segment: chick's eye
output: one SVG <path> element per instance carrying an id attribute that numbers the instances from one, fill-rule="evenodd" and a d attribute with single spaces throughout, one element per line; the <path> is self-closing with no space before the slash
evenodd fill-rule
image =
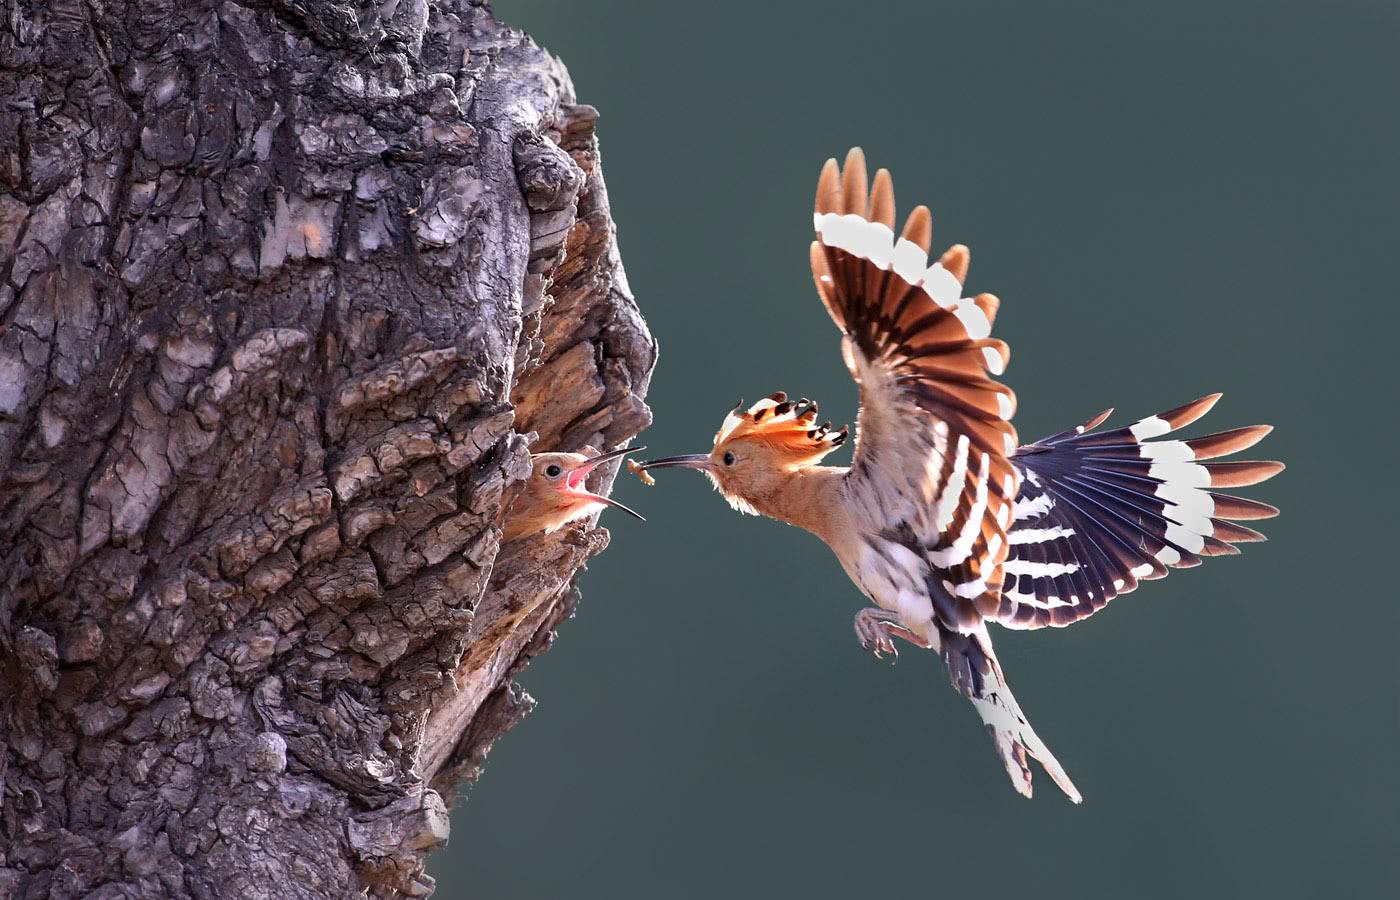
<path id="1" fill-rule="evenodd" d="M 732 466 L 735 461 L 735 455 L 731 452 L 726 452 L 723 457 L 723 463 L 727 466 Z"/>
<path id="2" fill-rule="evenodd" d="M 559 476 L 562 470 L 560 466 L 556 464 L 551 464 L 546 468 L 545 473 L 547 476 L 552 478 Z"/>

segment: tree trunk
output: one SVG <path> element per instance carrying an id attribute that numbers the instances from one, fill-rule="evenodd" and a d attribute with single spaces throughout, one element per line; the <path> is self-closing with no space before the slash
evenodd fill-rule
<path id="1" fill-rule="evenodd" d="M 431 891 L 423 857 L 447 838 L 446 796 L 532 703 L 510 680 L 573 607 L 572 579 L 608 535 L 585 525 L 499 547 L 502 491 L 528 471 L 527 432 L 538 433 L 535 450 L 619 445 L 650 422 L 643 399 L 656 349 L 632 301 L 617 253 L 593 130 L 596 112 L 576 104 L 565 68 L 477 2 L 313 0 L 14 0 L 0 15 L 0 825 L 0 897 L 269 897 L 423 896 Z"/>

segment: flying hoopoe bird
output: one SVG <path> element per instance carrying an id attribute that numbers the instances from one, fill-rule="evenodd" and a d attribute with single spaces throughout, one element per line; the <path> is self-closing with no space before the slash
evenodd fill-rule
<path id="1" fill-rule="evenodd" d="M 1030 797 L 1032 777 L 1027 756 L 1035 758 L 1072 802 L 1082 796 L 1018 707 L 992 648 L 988 623 L 1019 629 L 1065 626 L 1088 617 L 1116 597 L 1175 568 L 1196 567 L 1204 556 L 1237 554 L 1236 543 L 1263 540 L 1262 534 L 1233 522 L 1277 516 L 1276 507 L 1212 490 L 1261 483 L 1284 468 L 1278 461 L 1207 461 L 1250 447 L 1272 430 L 1268 425 L 1241 428 L 1191 440 L 1155 440 L 1202 417 L 1218 401 L 1219 393 L 1114 430 L 1095 433 L 1111 409 L 1068 431 L 1020 447 L 1011 421 L 1016 398 L 997 380 L 1010 358 L 1007 344 L 989 336 L 1000 301 L 990 293 L 961 298 L 970 258 L 968 248 L 956 244 L 930 266 L 931 216 L 924 205 L 914 208 L 897 238 L 892 180 L 884 168 L 868 183 L 863 152 L 853 148 L 842 171 L 833 158 L 824 165 L 817 188 L 811 263 L 817 291 L 843 336 L 842 355 L 861 392 L 856 447 L 850 468 L 818 465 L 846 440 L 848 431 L 817 423 L 817 403 L 790 400 L 781 392 L 727 415 L 709 453 L 652 460 L 637 468 L 686 467 L 702 471 L 736 510 L 765 515 L 811 531 L 830 547 L 855 585 L 877 605 L 856 613 L 854 630 L 863 649 L 894 654 L 894 637 L 940 652 L 956 689 L 974 704 L 1017 791 Z"/>
<path id="2" fill-rule="evenodd" d="M 598 466 L 645 447 L 618 449 L 604 454 L 592 453 L 551 452 L 531 455 L 532 471 L 530 477 L 516 486 L 514 496 L 502 504 L 506 517 L 501 540 L 506 541 L 536 533 L 550 533 L 605 506 L 615 507 L 640 520 L 646 521 L 641 515 L 618 501 L 585 490 L 585 482 L 589 474 Z"/>

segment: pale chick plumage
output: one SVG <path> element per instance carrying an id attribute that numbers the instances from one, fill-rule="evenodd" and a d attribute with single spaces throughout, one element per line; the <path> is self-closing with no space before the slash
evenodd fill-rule
<path id="1" fill-rule="evenodd" d="M 1009 347 L 989 334 L 1000 303 L 992 294 L 961 297 L 970 257 L 967 248 L 957 244 L 930 265 L 931 219 L 925 206 L 915 207 L 897 237 L 890 173 L 881 169 L 870 184 L 860 150 L 848 154 L 844 170 L 829 160 L 819 179 L 811 260 L 817 291 L 843 335 L 841 351 L 861 394 L 856 452 L 850 468 L 819 465 L 822 458 L 845 442 L 846 430 L 816 424 L 816 404 L 779 393 L 728 414 L 709 453 L 646 461 L 640 470 L 677 466 L 703 471 L 735 509 L 785 521 L 814 533 L 830 547 L 851 579 L 877 606 L 857 613 L 855 627 L 862 646 L 878 654 L 894 652 L 894 636 L 939 651 L 956 689 L 974 704 L 1017 791 L 1031 795 L 1029 757 L 1037 759 L 1067 796 L 1079 803 L 1079 792 L 1019 709 L 992 648 L 988 622 L 1020 629 L 1070 625 L 1171 568 L 1198 566 L 1203 556 L 1237 554 L 1234 544 L 1264 537 L 1229 520 L 1263 518 L 1278 514 L 1270 505 L 1209 490 L 1260 483 L 1283 468 L 1276 462 L 1203 462 L 1251 446 L 1269 431 L 1261 425 L 1188 440 L 1152 440 L 1193 422 L 1215 405 L 1217 394 L 1114 430 L 1095 433 L 1107 413 L 1069 430 L 1021 447 L 1011 420 L 1016 404 L 1011 390 L 994 379 L 1008 364 Z"/>
<path id="2" fill-rule="evenodd" d="M 513 498 L 507 501 L 502 540 L 507 541 L 533 534 L 553 532 L 606 506 L 613 506 L 644 522 L 641 515 L 616 500 L 588 491 L 585 482 L 593 470 L 602 464 L 644 447 L 619 449 L 602 455 L 585 447 L 585 453 L 557 452 L 534 454 L 531 459 L 532 469 L 530 477 L 516 485 Z"/>

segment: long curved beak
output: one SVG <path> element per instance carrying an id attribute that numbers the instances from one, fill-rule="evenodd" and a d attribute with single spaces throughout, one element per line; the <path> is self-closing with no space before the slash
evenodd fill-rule
<path id="1" fill-rule="evenodd" d="M 632 516 L 641 521 L 645 522 L 646 520 L 642 515 L 620 502 L 604 496 L 583 492 L 579 492 L 576 496 L 583 497 L 602 504 L 616 508 Z"/>
<path id="2" fill-rule="evenodd" d="M 703 471 L 709 469 L 711 465 L 710 457 L 706 454 L 693 454 L 661 458 L 644 462 L 639 465 L 642 470 L 646 470 L 655 468 L 678 467 L 689 468 Z"/>
<path id="3" fill-rule="evenodd" d="M 589 460 L 578 470 L 585 474 L 590 473 L 593 469 L 602 464 L 621 457 L 629 453 L 645 450 L 645 446 L 623 448 L 601 454 Z"/>
<path id="4" fill-rule="evenodd" d="M 582 466 L 576 469 L 568 481 L 573 496 L 592 501 L 616 508 L 644 522 L 646 521 L 642 515 L 620 502 L 604 496 L 572 488 L 572 484 L 580 484 L 593 469 L 602 464 L 621 457 L 629 453 L 647 449 L 643 446 L 619 449 L 601 454 L 589 460 Z"/>

